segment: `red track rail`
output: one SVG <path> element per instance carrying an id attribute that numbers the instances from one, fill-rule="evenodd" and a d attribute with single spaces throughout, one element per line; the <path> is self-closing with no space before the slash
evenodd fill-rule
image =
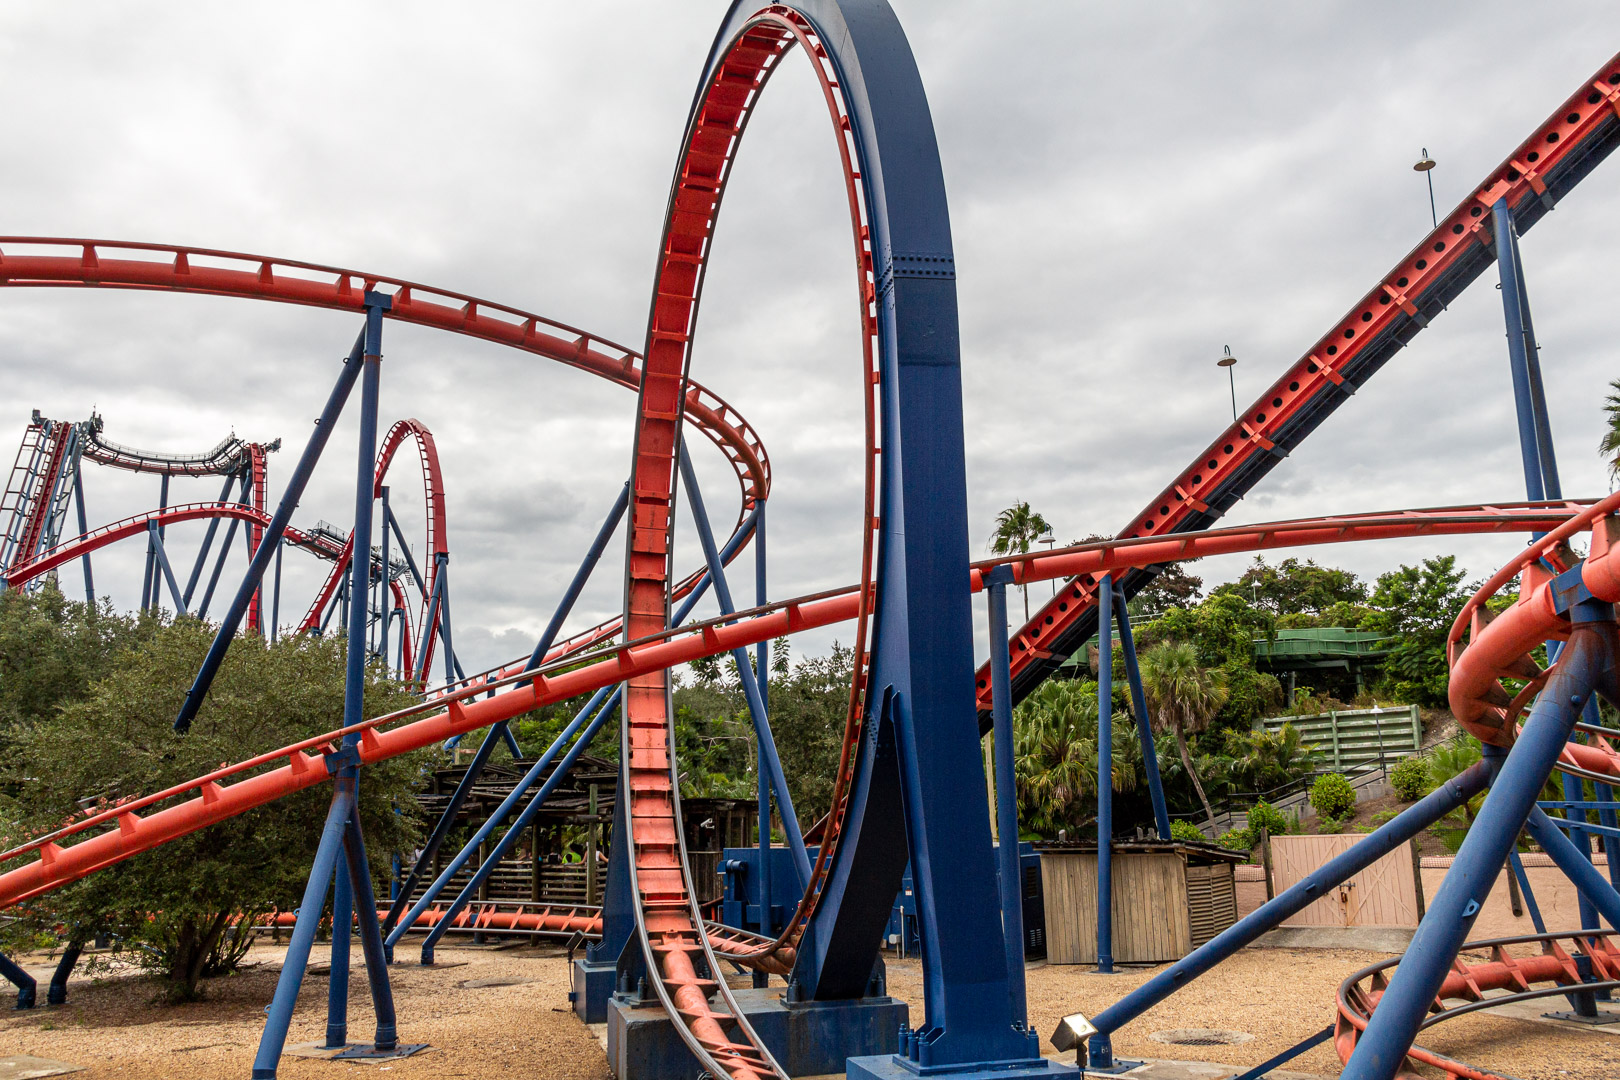
<path id="1" fill-rule="evenodd" d="M 1419 314 L 1412 300 L 1437 284 L 1463 260 L 1492 242 L 1489 210 L 1501 198 L 1516 210 L 1546 194 L 1545 176 L 1568 156 L 1581 153 L 1603 125 L 1620 112 L 1620 58 L 1619 54 L 1604 65 L 1496 169 L 1311 348 L 1118 534 L 1125 539 L 1168 534 L 1190 527 L 1204 527 L 1227 510 L 1229 486 L 1260 457 L 1285 453 L 1277 441 L 1301 421 L 1302 410 L 1317 408 L 1327 389 L 1349 395 L 1359 380 L 1346 381 L 1371 346 L 1399 320 Z M 1013 637 L 1012 676 L 1016 688 L 1032 666 L 1057 659 L 1054 649 L 1095 608 L 1096 592 L 1093 583 L 1075 582 L 1047 604 Z M 978 708 L 986 715 L 991 707 L 988 667 L 977 672 Z"/>
<path id="2" fill-rule="evenodd" d="M 138 853 L 329 779 L 323 761 L 309 752 L 336 747 L 345 733 L 360 732 L 362 762 L 378 761 L 634 677 L 787 634 L 852 619 L 858 609 L 856 587 L 779 602 L 741 613 L 730 625 L 717 620 L 657 633 L 602 652 L 602 660 L 581 667 L 574 656 L 488 684 L 476 683 L 448 696 L 268 752 L 168 789 L 127 802 L 0 854 L 0 865 L 34 855 L 32 860 L 0 875 L 0 909 L 32 898 Z M 1182 558 L 1328 542 L 1501 532 L 1542 532 L 1593 512 L 1593 506 L 1562 504 L 1515 504 L 1490 508 L 1451 508 L 1274 523 L 1165 538 L 1114 541 L 975 565 L 974 588 L 983 570 L 1000 562 L 1015 563 L 1020 580 L 1034 581 L 1079 573 L 1098 574 Z M 101 828 L 105 830 L 65 847 L 73 837 Z"/>

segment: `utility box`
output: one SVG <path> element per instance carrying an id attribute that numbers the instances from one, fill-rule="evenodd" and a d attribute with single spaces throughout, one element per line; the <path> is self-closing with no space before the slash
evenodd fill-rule
<path id="1" fill-rule="evenodd" d="M 1122 963 L 1162 963 L 1178 960 L 1237 921 L 1234 866 L 1247 860 L 1245 855 L 1212 845 L 1174 841 L 1116 842 L 1112 848 L 1112 901 L 1113 959 Z M 1047 962 L 1055 964 L 1092 964 L 1096 962 L 1097 900 L 1097 858 L 1095 841 L 1038 845 L 1044 902 Z"/>

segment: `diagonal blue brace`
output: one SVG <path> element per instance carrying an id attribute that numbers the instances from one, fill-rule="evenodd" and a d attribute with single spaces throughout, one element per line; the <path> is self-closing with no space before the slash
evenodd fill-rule
<path id="1" fill-rule="evenodd" d="M 1123 589 L 1116 586 L 1114 591 L 1113 606 L 1132 705 L 1142 751 L 1144 766 L 1158 833 L 1161 840 L 1172 839 L 1167 808 L 1150 720 L 1145 700 L 1132 628 Z"/>
<path id="2" fill-rule="evenodd" d="M 392 297 L 376 292 L 366 292 L 367 325 L 355 342 L 306 447 L 289 479 L 282 498 L 219 629 L 201 668 L 179 711 L 174 726 L 178 732 L 188 730 L 237 631 L 260 581 L 267 570 L 347 399 L 360 375 L 366 346 L 374 321 L 380 326 L 381 313 L 391 308 Z M 366 497 L 369 511 L 371 477 L 368 470 Z"/>
<path id="3" fill-rule="evenodd" d="M 761 772 L 768 771 L 778 810 L 802 888 L 809 884 L 811 867 L 786 781 L 771 732 L 764 701 L 745 647 L 731 651 L 755 729 Z M 690 510 L 697 528 L 710 579 L 713 583 L 721 615 L 728 618 L 736 611 L 695 475 L 683 439 L 678 455 L 681 476 L 691 504 Z"/>
<path id="4" fill-rule="evenodd" d="M 1022 894 L 1011 694 L 1010 656 L 1007 628 L 1008 618 L 1006 589 L 1013 579 L 1011 567 L 1001 564 L 983 575 L 987 598 L 997 819 L 1000 895 L 1010 1003 L 1014 1023 L 1028 1028 L 1027 999 L 1023 950 Z"/>
<path id="5" fill-rule="evenodd" d="M 183 596 L 180 590 L 163 542 L 160 530 L 155 521 L 148 521 L 149 542 L 163 580 L 168 586 L 172 600 L 176 607 L 177 615 L 186 613 Z M 151 607 L 157 607 L 157 589 L 154 581 Z"/>
<path id="6" fill-rule="evenodd" d="M 220 518 L 214 516 L 210 520 L 196 558 L 183 595 L 188 610 L 218 530 Z M 231 488 L 235 485 L 239 475 L 234 473 L 227 476 L 216 502 L 224 503 L 229 500 Z"/>
<path id="7" fill-rule="evenodd" d="M 4 977 L 18 988 L 16 1003 L 14 1007 L 19 1010 L 33 1008 L 36 1004 L 37 984 L 35 979 L 8 957 L 0 952 L 0 977 Z"/>

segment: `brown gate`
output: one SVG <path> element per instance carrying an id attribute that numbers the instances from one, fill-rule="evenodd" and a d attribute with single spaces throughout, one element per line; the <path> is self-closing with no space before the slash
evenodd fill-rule
<path id="1" fill-rule="evenodd" d="M 1417 927 L 1421 912 L 1414 866 L 1414 853 L 1409 841 L 1313 902 L 1282 924 L 1289 927 L 1323 926 L 1330 927 L 1369 926 L 1396 927 Z M 1362 834 L 1278 836 L 1271 838 L 1274 892 L 1280 893 L 1366 837 Z"/>

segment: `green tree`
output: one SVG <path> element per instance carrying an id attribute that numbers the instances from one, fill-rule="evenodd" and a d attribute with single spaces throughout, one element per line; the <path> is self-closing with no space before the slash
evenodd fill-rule
<path id="1" fill-rule="evenodd" d="M 996 555 L 1026 554 L 1035 540 L 1051 532 L 1051 527 L 1043 516 L 1033 511 L 1027 501 L 1016 501 L 1014 505 L 1000 512 L 996 520 L 996 525 L 989 542 L 990 550 Z M 1026 584 L 1022 587 L 1026 624 L 1029 618 L 1028 588 Z"/>
<path id="2" fill-rule="evenodd" d="M 213 629 L 193 619 L 144 627 L 148 635 L 110 657 L 105 673 L 75 698 L 27 719 L 1 768 L 9 785 L 26 785 L 26 796 L 5 808 L 11 841 L 53 830 L 82 814 L 197 777 L 224 765 L 332 729 L 341 724 L 345 667 L 343 643 L 335 638 L 292 636 L 269 645 L 253 634 L 234 641 L 200 713 L 186 736 L 172 731 L 173 715 L 212 640 Z M 111 931 L 130 947 L 130 957 L 162 975 L 171 1001 L 199 997 L 199 979 L 228 970 L 240 958 L 246 938 L 232 931 L 236 923 L 297 905 L 321 831 L 332 789 L 320 784 L 124 861 L 54 892 L 25 910 L 10 932 L 22 935 L 64 926 L 71 937 Z M 408 850 L 419 834 L 416 789 L 428 751 L 370 765 L 362 770 L 360 815 L 375 873 L 386 876 L 392 852 Z M 365 716 L 375 716 L 417 701 L 402 685 L 384 679 L 380 666 L 370 672 L 365 690 Z"/>
<path id="3" fill-rule="evenodd" d="M 1462 585 L 1463 573 L 1456 565 L 1455 555 L 1425 559 L 1419 567 L 1405 565 L 1379 576 L 1371 600 L 1374 610 L 1368 614 L 1362 628 L 1389 634 L 1397 639 L 1386 656 L 1384 681 L 1387 692 L 1400 701 L 1426 706 L 1443 706 L 1447 700 L 1448 670 L 1444 645 L 1451 626 L 1472 592 Z"/>
<path id="4" fill-rule="evenodd" d="M 1153 646 L 1141 655 L 1139 662 L 1144 691 L 1155 727 L 1173 732 L 1181 762 L 1211 823 L 1215 816 L 1188 748 L 1187 734 L 1202 730 L 1222 707 L 1227 695 L 1224 673 L 1200 665 L 1198 652 L 1190 643 L 1166 641 Z"/>
<path id="5" fill-rule="evenodd" d="M 1599 452 L 1605 459 L 1612 480 L 1620 480 L 1620 379 L 1615 379 L 1609 384 L 1610 392 L 1604 402 L 1603 409 L 1607 417 L 1607 425 L 1599 444 Z"/>
<path id="6" fill-rule="evenodd" d="M 1173 608 L 1195 607 L 1199 602 L 1204 579 L 1187 572 L 1185 561 L 1159 565 L 1157 575 L 1133 597 L 1130 603 L 1132 619 L 1158 616 Z"/>
<path id="7" fill-rule="evenodd" d="M 1275 565 L 1268 564 L 1262 556 L 1256 555 L 1251 565 L 1237 581 L 1220 586 L 1216 593 L 1233 593 L 1276 616 L 1319 616 L 1339 604 L 1354 605 L 1364 604 L 1367 599 L 1367 589 L 1353 573 L 1341 569 L 1321 566 L 1309 559 L 1285 558 Z"/>
<path id="8" fill-rule="evenodd" d="M 1021 821 L 1025 829 L 1041 836 L 1054 836 L 1061 829 L 1077 829 L 1091 819 L 1099 784 L 1098 686 L 1094 681 L 1046 680 L 1014 710 L 1015 772 L 1019 795 Z M 1128 716 L 1116 709 L 1112 735 L 1111 790 L 1122 794 L 1135 791 L 1143 773 L 1141 749 Z"/>
<path id="9" fill-rule="evenodd" d="M 1234 780 L 1254 791 L 1270 791 L 1312 771 L 1311 753 L 1313 748 L 1304 744 L 1298 731 L 1288 722 L 1276 731 L 1259 728 L 1246 732 L 1229 732 L 1227 738 L 1227 754 L 1233 758 L 1232 771 Z"/>

